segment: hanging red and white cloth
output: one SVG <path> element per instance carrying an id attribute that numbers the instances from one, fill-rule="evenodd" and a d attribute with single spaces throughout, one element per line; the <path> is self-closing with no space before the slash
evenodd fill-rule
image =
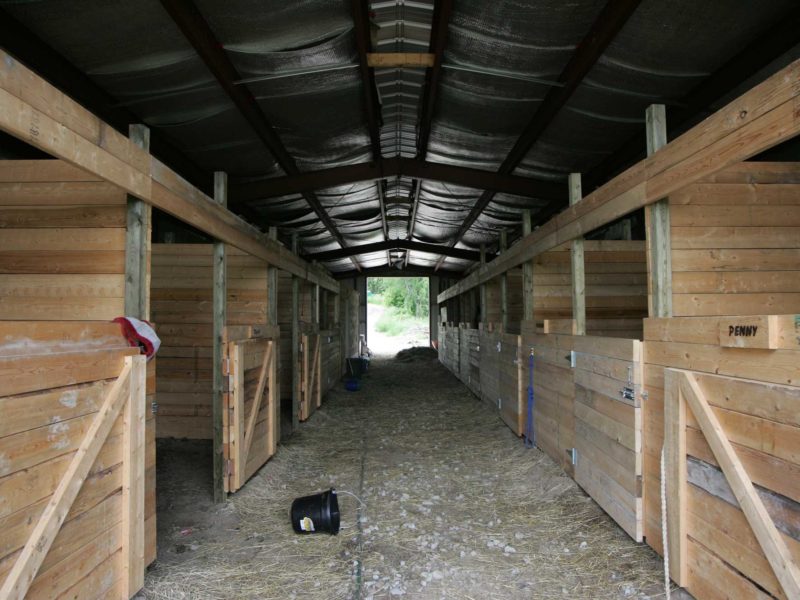
<path id="1" fill-rule="evenodd" d="M 131 317 L 117 317 L 112 321 L 120 324 L 122 328 L 122 333 L 133 347 L 139 347 L 149 360 L 156 354 L 161 344 L 160 339 L 149 322 Z"/>

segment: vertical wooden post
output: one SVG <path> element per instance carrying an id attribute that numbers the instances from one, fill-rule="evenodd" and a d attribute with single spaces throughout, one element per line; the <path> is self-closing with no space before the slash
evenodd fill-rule
<path id="1" fill-rule="evenodd" d="M 274 407 L 273 413 L 274 417 L 274 439 L 276 444 L 280 437 L 280 393 L 279 366 L 280 356 L 279 345 L 274 344 L 272 360 L 273 364 L 269 382 L 270 389 L 269 394 Z M 269 265 L 267 269 L 267 324 L 278 328 L 278 297 L 279 273 L 276 267 Z M 269 227 L 268 234 L 270 239 L 277 240 L 277 227 Z"/>
<path id="2" fill-rule="evenodd" d="M 293 275 L 292 278 L 292 423 L 293 429 L 298 429 L 300 420 L 300 386 L 301 382 L 299 369 L 300 363 L 300 333 L 299 329 L 300 325 L 300 279 Z M 297 254 L 299 247 L 298 237 L 296 233 L 292 233 L 292 252 Z"/>
<path id="3" fill-rule="evenodd" d="M 278 269 L 270 264 L 267 270 L 267 323 L 272 326 L 278 326 Z M 273 240 L 277 240 L 277 227 L 269 227 L 268 234 L 269 238 Z"/>
<path id="4" fill-rule="evenodd" d="M 500 292 L 501 314 L 501 324 L 502 332 L 506 333 L 508 329 L 508 292 L 507 288 L 508 284 L 507 272 L 501 273 L 500 282 Z M 507 250 L 507 232 L 504 230 L 500 232 L 499 249 L 501 254 Z"/>
<path id="5" fill-rule="evenodd" d="M 581 237 L 573 240 L 571 244 L 571 268 L 572 290 L 572 311 L 575 324 L 576 335 L 586 335 L 585 280 L 584 247 L 584 241 Z M 581 173 L 570 173 L 569 178 L 569 195 L 570 205 L 574 205 L 582 199 Z"/>
<path id="6" fill-rule="evenodd" d="M 667 523 L 662 523 L 662 528 L 666 526 L 668 536 L 670 576 L 680 587 L 687 586 L 687 476 L 686 453 L 686 400 L 682 397 L 680 379 L 683 374 L 672 369 L 664 369 L 664 452 L 667 506 Z"/>
<path id="7" fill-rule="evenodd" d="M 122 507 L 124 511 L 122 521 L 122 550 L 124 578 L 126 589 L 125 597 L 132 597 L 144 586 L 145 556 L 145 535 L 144 531 L 145 511 L 145 430 L 146 408 L 145 392 L 146 384 L 146 360 L 143 355 L 131 357 L 131 366 L 128 398 L 124 406 L 123 421 Z"/>
<path id="8" fill-rule="evenodd" d="M 535 317 L 534 308 L 534 265 L 533 261 L 526 261 L 523 265 L 523 320 L 528 321 L 533 321 Z M 524 209 L 522 222 L 523 236 L 527 236 L 532 232 L 531 213 L 530 209 Z"/>
<path id="9" fill-rule="evenodd" d="M 429 345 L 430 347 L 430 342 L 438 340 L 439 313 L 437 297 L 439 292 L 439 276 L 431 276 L 429 279 Z"/>
<path id="10" fill-rule="evenodd" d="M 485 283 L 481 283 L 479 288 L 480 292 L 480 316 L 479 323 L 487 323 L 487 287 Z M 486 263 L 486 251 L 485 244 L 480 244 L 480 264 L 482 268 Z"/>
<path id="11" fill-rule="evenodd" d="M 665 198 L 646 207 L 646 220 L 650 297 L 650 317 L 672 317 L 672 295 L 671 246 L 669 200 Z M 652 155 L 667 143 L 665 105 L 655 104 L 648 107 L 646 114 L 647 154 Z"/>
<path id="12" fill-rule="evenodd" d="M 149 319 L 148 284 L 148 256 L 151 227 L 151 206 L 134 196 L 128 195 L 127 200 L 127 223 L 126 236 L 124 310 L 125 315 L 141 319 Z M 146 126 L 135 124 L 129 126 L 129 137 L 132 142 L 141 148 L 149 151 L 150 131 Z"/>
<path id="13" fill-rule="evenodd" d="M 213 357 L 212 410 L 213 432 L 213 491 L 214 501 L 218 503 L 225 501 L 224 480 L 226 473 L 223 452 L 223 396 L 224 392 L 223 353 L 223 332 L 227 319 L 226 251 L 224 243 L 215 240 L 213 248 Z M 214 172 L 214 200 L 223 206 L 227 206 L 227 174 L 223 172 Z"/>

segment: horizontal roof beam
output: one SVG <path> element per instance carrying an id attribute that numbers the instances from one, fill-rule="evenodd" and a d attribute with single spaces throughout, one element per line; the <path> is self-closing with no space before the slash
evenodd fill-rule
<path id="1" fill-rule="evenodd" d="M 554 217 L 489 263 L 481 266 L 456 284 L 438 295 L 439 304 L 459 295 L 543 253 L 663 198 L 700 180 L 754 156 L 800 134 L 800 113 L 797 108 L 800 97 L 800 60 L 796 60 L 669 143 Z"/>
<path id="2" fill-rule="evenodd" d="M 434 54 L 428 53 L 366 53 L 367 65 L 372 68 L 425 68 L 432 67 L 434 63 Z"/>
<path id="3" fill-rule="evenodd" d="M 334 278 L 337 280 L 347 279 L 360 276 L 373 277 L 424 277 L 437 276 L 443 278 L 458 280 L 463 277 L 463 273 L 459 272 L 441 269 L 436 271 L 431 267 L 409 265 L 399 269 L 393 267 L 385 266 L 369 268 L 363 268 L 361 272 L 353 270 L 333 273 Z"/>
<path id="4" fill-rule="evenodd" d="M 403 176 L 458 185 L 479 190 L 489 190 L 545 200 L 567 199 L 567 188 L 565 184 L 533 179 L 470 168 L 405 158 L 386 158 L 381 160 L 320 170 L 244 183 L 231 182 L 229 201 L 232 205 L 272 197 L 301 193 L 365 181 L 373 181 L 390 177 Z"/>
<path id="5" fill-rule="evenodd" d="M 304 255 L 303 258 L 308 261 L 324 261 L 345 258 L 352 256 L 388 250 L 411 250 L 439 255 L 444 254 L 450 257 L 474 261 L 480 260 L 480 252 L 463 249 L 444 247 L 439 245 L 402 239 L 395 239 L 386 241 L 366 244 L 328 251 Z"/>

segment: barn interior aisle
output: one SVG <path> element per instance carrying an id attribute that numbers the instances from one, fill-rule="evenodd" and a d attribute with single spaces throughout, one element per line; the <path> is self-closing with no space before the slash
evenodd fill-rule
<path id="1" fill-rule="evenodd" d="M 190 461 L 180 465 L 159 463 L 159 501 L 160 511 L 157 562 L 148 570 L 143 598 L 258 598 L 262 599 L 439 598 L 660 598 L 664 593 L 661 559 L 648 547 L 634 542 L 548 457 L 537 449 L 528 449 L 427 350 L 374 361 L 359 393 L 333 389 L 330 398 L 227 505 L 213 505 L 165 481 L 187 482 L 175 469 L 192 470 Z M 299 536 L 292 531 L 288 513 L 293 498 L 332 487 L 358 495 L 365 504 L 361 511 L 355 498 L 339 493 L 343 527 L 338 536 L 323 534 Z M 191 460 L 174 453 L 163 453 L 167 460 Z"/>

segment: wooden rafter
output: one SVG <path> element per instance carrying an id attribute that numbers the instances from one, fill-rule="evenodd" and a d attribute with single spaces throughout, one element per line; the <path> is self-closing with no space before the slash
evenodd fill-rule
<path id="1" fill-rule="evenodd" d="M 246 85 L 238 83 L 242 78 L 208 24 L 192 0 L 161 0 L 162 5 L 190 43 L 257 136 L 274 157 L 283 170 L 290 175 L 296 175 L 300 172 L 294 159 L 289 153 Z M 333 238 L 343 247 L 347 245 L 336 225 L 313 192 L 303 192 L 304 198 Z M 356 269 L 360 268 L 357 262 L 353 262 Z"/>
<path id="2" fill-rule="evenodd" d="M 793 137 L 800 133 L 800 59 L 789 65 L 712 115 L 644 160 L 636 164 L 558 215 L 524 238 L 491 263 L 476 270 L 457 284 L 441 293 L 437 299 L 441 303 L 462 293 L 561 244 L 654 202 L 703 178 L 756 155 Z"/>
<path id="3" fill-rule="evenodd" d="M 707 116 L 713 103 L 723 97 L 740 84 L 783 55 L 798 43 L 797 33 L 800 29 L 800 7 L 783 16 L 761 36 L 746 46 L 737 54 L 683 97 L 666 108 L 666 120 L 670 133 L 680 131 L 697 118 Z M 644 156 L 646 146 L 645 133 L 641 132 L 612 153 L 606 160 L 586 174 L 587 187 L 592 188 L 604 182 L 621 170 Z M 563 206 L 555 205 L 556 211 Z"/>
<path id="4" fill-rule="evenodd" d="M 432 63 L 427 70 L 418 124 L 417 159 L 424 160 L 427 155 L 428 144 L 434 111 L 437 104 L 442 72 L 442 61 L 453 4 L 452 0 L 438 0 L 434 6 L 429 52 L 432 56 Z M 411 206 L 407 238 L 413 240 L 422 181 L 418 178 L 415 185 L 409 195 Z M 406 252 L 405 265 L 409 264 L 410 252 Z"/>
<path id="5" fill-rule="evenodd" d="M 640 0 L 609 0 L 586 35 L 580 43 L 572 57 L 557 79 L 559 85 L 551 87 L 531 120 L 501 165 L 498 173 L 509 174 L 513 172 L 542 134 L 550 125 L 599 58 L 642 1 Z M 494 197 L 494 192 L 486 191 L 480 197 L 450 242 L 454 246 L 460 241 Z"/>

